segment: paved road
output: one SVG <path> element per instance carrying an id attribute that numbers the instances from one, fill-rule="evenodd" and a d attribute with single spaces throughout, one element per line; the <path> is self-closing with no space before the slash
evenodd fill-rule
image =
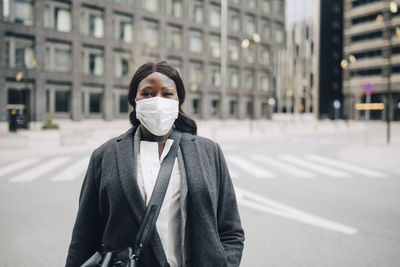
<path id="1" fill-rule="evenodd" d="M 246 236 L 245 249 L 242 263 L 243 267 L 266 266 L 400 266 L 400 172 L 396 167 L 400 157 L 400 151 L 383 154 L 387 148 L 378 144 L 358 148 L 353 146 L 361 142 L 358 134 L 342 134 L 277 138 L 262 141 L 257 140 L 223 143 L 223 148 L 235 186 Z M 2 215 L 0 222 L 0 266 L 63 266 L 77 208 L 77 203 L 83 175 L 91 152 L 87 152 L 24 157 L 17 164 L 2 158 L 0 162 L 0 211 Z"/>

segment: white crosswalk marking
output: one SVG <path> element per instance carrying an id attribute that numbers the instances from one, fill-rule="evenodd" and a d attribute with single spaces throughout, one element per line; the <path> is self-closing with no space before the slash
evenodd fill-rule
<path id="1" fill-rule="evenodd" d="M 287 163 L 282 162 L 263 155 L 254 155 L 253 158 L 258 161 L 272 166 L 280 169 L 285 172 L 289 173 L 295 177 L 302 178 L 311 178 L 315 175 L 305 170 Z"/>
<path id="2" fill-rule="evenodd" d="M 293 156 L 289 155 L 280 155 L 279 158 L 286 161 L 302 167 L 305 168 L 313 170 L 326 175 L 329 176 L 337 178 L 346 178 L 351 176 L 348 173 L 328 167 L 323 165 L 310 162 L 305 160 L 299 159 Z"/>
<path id="3" fill-rule="evenodd" d="M 14 177 L 9 180 L 10 183 L 21 182 L 28 182 L 34 180 L 44 174 L 56 168 L 61 165 L 70 160 L 70 157 L 58 157 L 56 158 L 38 165 L 37 166 L 22 173 Z"/>
<path id="4" fill-rule="evenodd" d="M 28 158 L 30 159 L 26 159 L 9 164 L 0 168 L 0 177 L 4 176 L 12 172 L 34 164 L 40 161 L 40 158 Z"/>
<path id="5" fill-rule="evenodd" d="M 86 156 L 73 164 L 63 171 L 61 172 L 51 179 L 53 181 L 70 181 L 76 179 L 81 174 L 85 172 L 85 167 L 86 169 L 89 163 L 90 157 L 91 156 Z"/>
<path id="6" fill-rule="evenodd" d="M 322 163 L 336 167 L 349 171 L 364 175 L 369 177 L 376 178 L 380 178 L 387 177 L 387 175 L 383 173 L 379 172 L 363 167 L 358 166 L 330 158 L 324 157 L 317 155 L 308 155 L 307 158 Z"/>
<path id="7" fill-rule="evenodd" d="M 256 178 L 274 178 L 275 176 L 276 175 L 264 169 L 242 157 L 236 156 L 228 156 L 227 158 L 228 164 L 231 163 L 235 165 L 237 167 L 242 169 Z"/>

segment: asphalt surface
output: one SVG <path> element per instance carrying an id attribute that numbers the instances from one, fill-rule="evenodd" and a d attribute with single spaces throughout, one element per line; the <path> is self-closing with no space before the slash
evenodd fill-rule
<path id="1" fill-rule="evenodd" d="M 400 145 L 385 146 L 382 130 L 371 130 L 370 143 L 366 146 L 360 133 L 307 135 L 236 141 L 232 140 L 221 144 L 228 163 L 237 194 L 242 222 L 246 235 L 245 248 L 241 267 L 264 266 L 400 266 L 400 168 Z M 3 157 L 0 161 L 0 266 L 64 266 L 78 203 L 78 199 L 86 164 L 91 151 L 47 154 L 36 157 L 31 153 L 25 157 L 22 149 L 20 163 Z M 395 132 L 394 137 L 400 137 L 400 132 Z"/>

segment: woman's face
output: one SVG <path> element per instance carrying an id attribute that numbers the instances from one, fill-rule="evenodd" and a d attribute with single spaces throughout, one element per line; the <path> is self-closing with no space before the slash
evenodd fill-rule
<path id="1" fill-rule="evenodd" d="M 135 100 L 137 101 L 148 98 L 158 96 L 176 100 L 179 101 L 176 86 L 174 81 L 165 75 L 159 72 L 154 72 L 146 77 L 139 83 L 137 92 Z"/>

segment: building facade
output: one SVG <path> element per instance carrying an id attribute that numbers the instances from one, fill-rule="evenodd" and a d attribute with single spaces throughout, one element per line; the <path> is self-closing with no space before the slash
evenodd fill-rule
<path id="1" fill-rule="evenodd" d="M 364 112 L 355 110 L 355 104 L 360 103 L 365 103 L 366 98 L 363 94 L 363 87 L 367 84 L 372 84 L 374 91 L 371 97 L 371 102 L 385 104 L 385 110 L 377 110 L 371 111 L 371 119 L 386 119 L 388 110 L 392 119 L 400 121 L 400 14 L 398 6 L 400 2 L 396 1 L 382 0 L 344 0 L 344 56 L 342 61 L 343 75 L 344 79 L 343 83 L 343 87 L 345 110 L 345 116 L 352 119 L 358 119 L 364 117 Z M 390 109 L 388 109 L 389 98 L 391 103 Z M 389 95 L 390 90 L 392 92 L 390 97 Z"/>
<path id="2" fill-rule="evenodd" d="M 100 118 L 107 120 L 118 118 L 127 118 L 131 108 L 128 103 L 127 97 L 130 80 L 136 68 L 146 62 L 164 60 L 176 67 L 184 81 L 187 94 L 183 109 L 191 116 L 202 119 L 221 118 L 268 118 L 268 99 L 274 97 L 276 89 L 276 74 L 273 67 L 273 54 L 285 44 L 284 0 L 229 0 L 227 14 L 227 48 L 221 48 L 221 0 L 75 0 L 71 1 L 49 0 L 0 0 L 0 121 L 6 121 L 10 110 L 14 108 L 23 112 L 30 121 L 45 121 L 48 117 L 77 119 Z M 221 53 L 227 51 L 227 65 L 226 88 L 221 91 Z M 222 98 L 226 99 L 226 112 L 222 115 L 220 103 Z M 256 40 L 247 47 L 242 46 L 243 39 Z M 260 35 L 258 40 L 254 39 L 254 33 Z"/>
<path id="3" fill-rule="evenodd" d="M 318 43 L 318 26 L 317 5 L 316 0 L 310 0 L 294 1 L 292 0 L 287 2 L 286 16 L 286 49 L 282 49 L 278 54 L 278 67 L 281 69 L 278 72 L 279 82 L 276 95 L 277 99 L 277 112 L 294 114 L 299 113 L 313 113 L 313 109 L 317 87 L 316 84 L 316 77 L 318 73 L 317 57 L 315 48 Z M 299 8 L 306 9 L 299 12 Z"/>

